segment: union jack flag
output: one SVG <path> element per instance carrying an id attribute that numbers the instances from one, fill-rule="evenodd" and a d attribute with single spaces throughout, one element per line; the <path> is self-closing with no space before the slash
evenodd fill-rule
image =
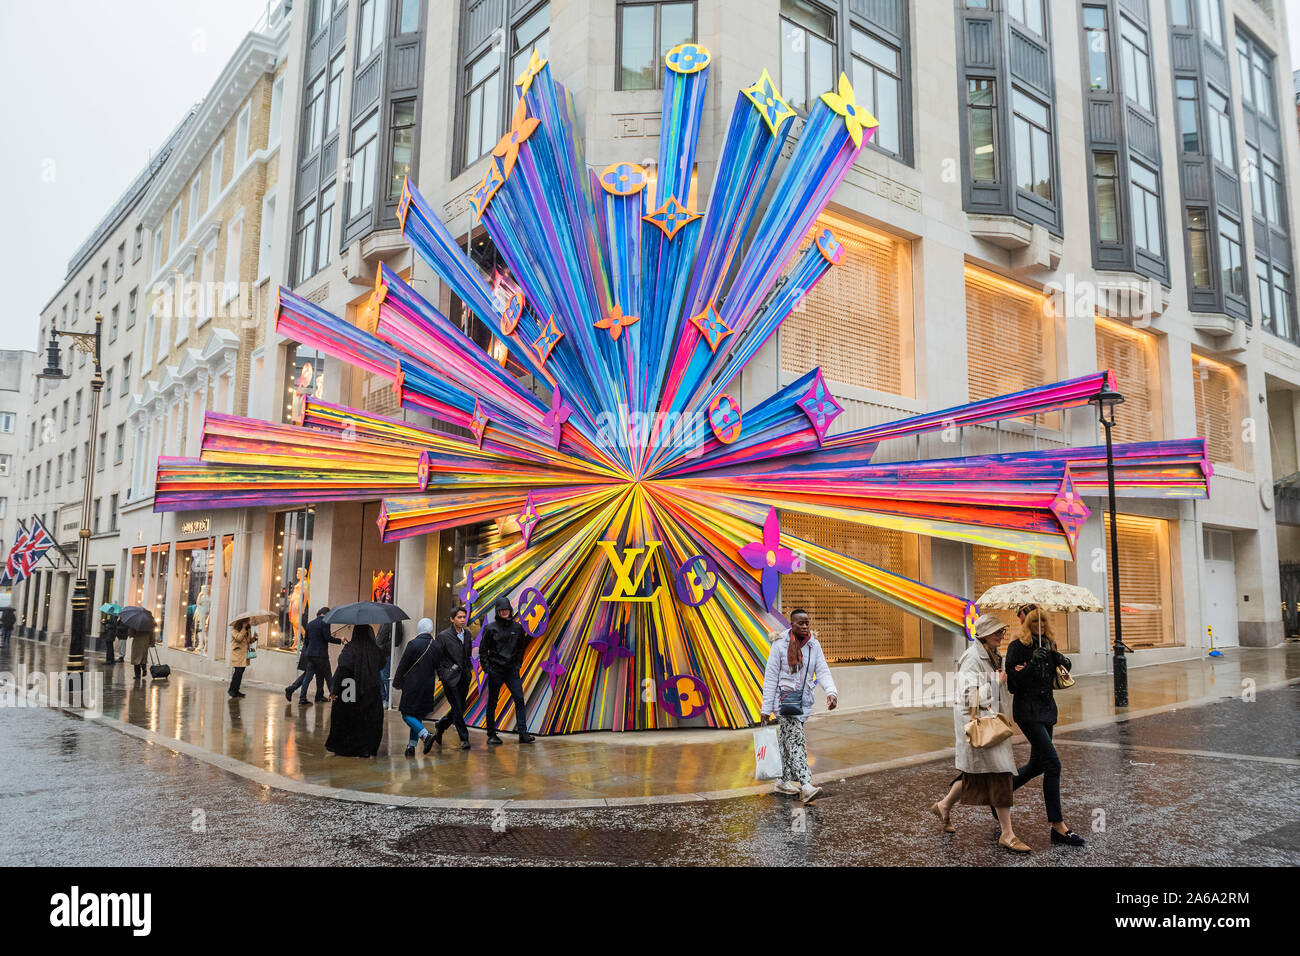
<path id="1" fill-rule="evenodd" d="M 24 580 L 27 575 L 23 570 L 22 558 L 31 534 L 20 519 L 18 523 L 19 532 L 6 558 L 2 584 L 16 584 Z"/>
<path id="2" fill-rule="evenodd" d="M 32 527 L 22 557 L 24 573 L 24 577 L 30 575 L 41 558 L 52 548 L 57 547 L 55 539 L 48 531 L 38 516 L 32 516 Z"/>

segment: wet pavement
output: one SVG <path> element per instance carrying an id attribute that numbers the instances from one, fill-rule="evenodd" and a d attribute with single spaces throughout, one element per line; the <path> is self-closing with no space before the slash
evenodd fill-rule
<path id="1" fill-rule="evenodd" d="M 573 864 L 1062 865 L 1300 865 L 1300 761 L 1296 755 L 1300 686 L 1262 692 L 1254 703 L 1236 698 L 1077 732 L 1062 740 L 1063 802 L 1067 821 L 1090 842 L 1082 849 L 1050 846 L 1040 790 L 1035 783 L 1018 792 L 1013 825 L 1035 852 L 1015 857 L 995 845 L 996 826 L 983 808 L 957 807 L 952 815 L 959 832 L 946 836 L 925 808 L 944 792 L 953 774 L 950 757 L 827 783 L 825 796 L 802 812 L 786 798 L 768 795 L 666 805 L 565 810 L 447 809 L 352 802 L 292 793 L 248 780 L 187 755 L 59 710 L 0 708 L 0 865 L 132 866 L 318 864 L 334 865 L 524 863 Z"/>
<path id="2" fill-rule="evenodd" d="M 381 755 L 371 760 L 333 757 L 323 750 L 330 715 L 327 703 L 308 707 L 285 701 L 282 689 L 256 683 L 256 663 L 246 675 L 244 700 L 229 700 L 224 683 L 174 669 L 169 681 L 132 680 L 129 665 L 104 668 L 103 723 L 150 741 L 173 743 L 181 751 L 263 783 L 306 793 L 338 792 L 346 796 L 407 805 L 469 804 L 475 801 L 512 801 L 507 810 L 542 805 L 594 806 L 711 799 L 755 792 L 750 731 L 693 730 L 540 738 L 534 746 L 520 747 L 509 734 L 504 747 L 486 748 L 482 731 L 471 731 L 474 749 L 465 754 L 453 745 L 410 759 L 402 756 L 408 733 L 395 712 L 389 712 Z M 819 783 L 941 755 L 951 765 L 952 719 L 948 706 L 849 710 L 811 717 L 807 725 L 812 770 Z M 1222 657 L 1131 669 L 1129 714 L 1240 695 L 1244 686 L 1270 687 L 1300 678 L 1300 644 L 1270 649 L 1231 649 Z M 1108 676 L 1081 677 L 1071 690 L 1057 694 L 1061 715 L 1058 735 L 1081 738 L 1115 722 Z M 64 648 L 16 638 L 0 652 L 0 671 L 42 671 L 61 666 Z M 1247 727 L 1244 734 L 1208 726 L 1199 750 L 1238 752 L 1233 748 L 1290 747 L 1296 738 L 1294 722 L 1271 744 Z M 92 655 L 92 667 L 103 668 L 100 655 Z M 1088 752 L 1088 760 L 1115 756 Z"/>

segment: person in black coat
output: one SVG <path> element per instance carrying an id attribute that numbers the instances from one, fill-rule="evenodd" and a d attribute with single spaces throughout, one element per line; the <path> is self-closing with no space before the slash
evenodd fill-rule
<path id="1" fill-rule="evenodd" d="M 115 643 L 118 636 L 118 621 L 116 615 L 104 615 L 102 619 L 100 635 L 104 642 L 106 656 L 105 661 L 109 666 L 117 662 Z M 0 624 L 4 623 L 0 619 Z"/>
<path id="2" fill-rule="evenodd" d="M 496 700 L 503 685 L 509 691 L 515 707 L 517 728 L 520 743 L 531 743 L 535 738 L 526 731 L 526 710 L 520 674 L 528 639 L 519 622 L 513 618 L 513 612 L 508 597 L 502 596 L 496 600 L 494 619 L 483 627 L 480 644 L 480 662 L 487 676 L 487 700 L 486 715 L 489 746 L 503 743 L 496 733 Z"/>
<path id="3" fill-rule="evenodd" d="M 339 756 L 372 757 L 376 755 L 382 740 L 384 718 L 380 689 L 380 673 L 385 659 L 384 653 L 375 642 L 373 629 L 367 625 L 356 625 L 341 652 L 331 686 L 332 703 L 329 734 L 325 744 L 327 750 Z"/>
<path id="4" fill-rule="evenodd" d="M 1061 762 L 1052 742 L 1052 734 L 1058 715 L 1053 692 L 1057 666 L 1070 670 L 1071 661 L 1058 651 L 1044 612 L 1035 607 L 1026 614 L 1020 635 L 1009 644 L 1005 660 L 1008 688 L 1013 694 L 1013 718 L 1031 746 L 1029 762 L 1019 769 L 1012 782 L 1014 791 L 1041 774 L 1047 818 L 1051 824 L 1051 843 L 1084 846 L 1084 841 L 1063 822 L 1060 795 Z"/>
<path id="5" fill-rule="evenodd" d="M 315 702 L 327 701 L 326 689 L 331 680 L 331 671 L 328 644 L 341 644 L 341 640 L 331 635 L 329 626 L 324 619 L 330 608 L 321 606 L 314 619 L 306 626 L 303 656 L 303 670 L 299 677 L 285 689 L 286 700 L 292 700 L 293 692 L 301 687 L 300 705 L 309 706 L 307 695 L 313 675 L 316 681 Z"/>
<path id="6" fill-rule="evenodd" d="M 410 739 L 404 755 L 414 758 L 416 742 L 422 739 L 424 752 L 428 753 L 436 738 L 423 724 L 423 720 L 435 707 L 438 675 L 447 668 L 443 661 L 443 651 L 433 634 L 433 621 L 423 617 L 417 624 L 417 635 L 407 646 L 393 674 L 393 686 L 402 692 L 398 710 L 403 720 L 410 727 Z"/>
<path id="7" fill-rule="evenodd" d="M 449 666 L 446 673 L 439 672 L 450 711 L 439 719 L 435 725 L 434 742 L 440 744 L 443 733 L 454 723 L 460 736 L 462 749 L 469 749 L 468 733 L 464 718 L 465 703 L 468 694 L 472 667 L 472 635 L 467 629 L 467 608 L 458 605 L 451 614 L 451 626 L 439 633 L 436 639 L 442 649 L 444 659 L 457 668 L 453 676 Z"/>
<path id="8" fill-rule="evenodd" d="M 8 643 L 17 620 L 16 613 L 11 605 L 5 607 L 0 613 L 0 645 Z M 110 663 L 112 662 L 111 649 L 110 650 Z"/>

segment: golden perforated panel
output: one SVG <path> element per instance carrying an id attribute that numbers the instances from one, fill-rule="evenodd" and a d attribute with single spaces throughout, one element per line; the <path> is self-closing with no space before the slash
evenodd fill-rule
<path id="1" fill-rule="evenodd" d="M 1117 532 L 1120 567 L 1119 580 L 1124 644 L 1132 647 L 1155 646 L 1169 646 L 1175 643 L 1172 616 L 1172 596 L 1168 526 L 1164 520 L 1119 514 Z M 1107 573 L 1110 571 L 1110 516 L 1106 514 Z M 1110 621 L 1110 643 L 1114 642 L 1114 622 L 1112 614 Z M 1107 605 L 1112 604 L 1109 592 L 1104 600 Z"/>
<path id="2" fill-rule="evenodd" d="M 1113 322 L 1098 319 L 1096 326 L 1097 370 L 1109 369 L 1116 375 L 1119 391 L 1125 398 L 1124 403 L 1115 409 L 1114 442 L 1134 442 L 1159 440 L 1162 436 L 1157 343 L 1152 335 L 1124 328 Z"/>
<path id="3" fill-rule="evenodd" d="M 912 317 L 910 289 L 910 247 L 905 241 L 851 223 L 838 217 L 822 216 L 800 246 L 805 249 L 817 233 L 828 226 L 845 248 L 840 263 L 830 269 L 780 327 L 781 370 L 801 374 L 819 366 L 828 381 L 875 389 L 897 395 L 912 395 Z"/>
<path id="4" fill-rule="evenodd" d="M 972 599 L 977 600 L 989 587 L 1014 581 L 1036 578 L 1065 582 L 1065 566 L 1062 560 L 978 546 L 974 546 Z M 1070 649 L 1067 615 L 1063 613 L 1050 613 L 1047 618 L 1059 648 L 1064 651 Z M 1015 610 L 987 610 L 1007 623 L 1009 627 L 1002 649 L 1020 627 Z"/>
<path id="5" fill-rule="evenodd" d="M 1208 456 L 1212 462 L 1240 466 L 1242 462 L 1240 435 L 1240 395 L 1236 374 L 1223 365 L 1202 359 L 1194 355 L 1192 359 L 1193 379 L 1198 436 L 1206 440 Z"/>
<path id="6" fill-rule="evenodd" d="M 919 657 L 919 619 L 895 607 L 871 599 L 809 573 L 795 573 L 782 578 L 782 603 L 785 614 L 800 606 L 809 611 L 828 661 L 843 662 Z M 845 521 L 788 513 L 782 513 L 782 528 L 786 532 L 832 550 L 909 577 L 917 577 L 918 540 L 915 535 L 864 526 Z"/>
<path id="7" fill-rule="evenodd" d="M 1015 392 L 1056 381 L 1055 335 L 1050 300 L 1042 293 L 1013 283 L 987 272 L 967 266 L 965 273 L 969 394 L 972 402 Z M 1040 423 L 1049 428 L 1059 427 L 1059 412 L 1039 416 Z"/>

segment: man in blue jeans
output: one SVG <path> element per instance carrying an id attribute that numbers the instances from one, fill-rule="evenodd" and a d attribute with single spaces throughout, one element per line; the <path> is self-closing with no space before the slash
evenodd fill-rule
<path id="1" fill-rule="evenodd" d="M 316 702 L 327 701 L 326 690 L 331 678 L 328 644 L 341 644 L 340 639 L 333 637 L 324 619 L 330 608 L 321 606 L 316 616 L 305 628 L 304 669 L 298 678 L 284 690 L 286 699 L 291 701 L 294 691 L 301 687 L 300 706 L 310 706 L 307 696 L 312 676 L 316 679 Z"/>

